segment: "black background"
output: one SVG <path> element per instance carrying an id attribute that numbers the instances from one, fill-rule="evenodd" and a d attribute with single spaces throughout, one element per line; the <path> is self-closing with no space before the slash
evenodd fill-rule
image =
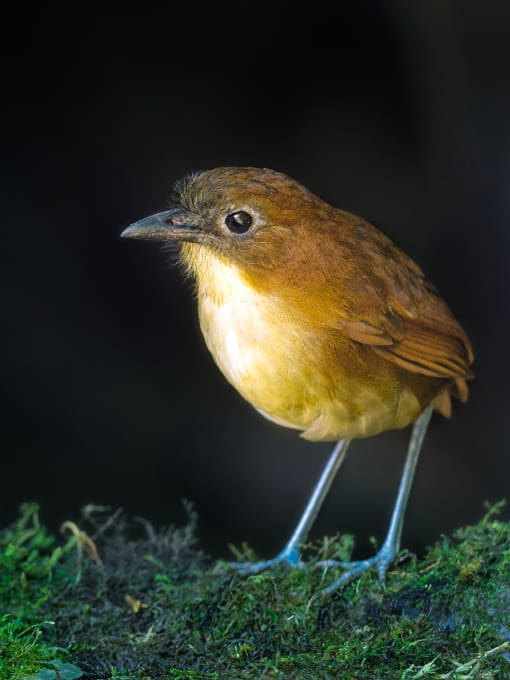
<path id="1" fill-rule="evenodd" d="M 166 208 L 172 182 L 188 171 L 224 165 L 266 166 L 287 172 L 330 202 L 376 222 L 426 270 L 472 338 L 477 357 L 470 403 L 456 406 L 451 422 L 434 417 L 419 468 L 404 535 L 404 544 L 415 549 L 481 514 L 484 500 L 496 501 L 509 493 L 508 414 L 508 260 L 510 201 L 510 6 L 504 2 L 338 2 L 335 9 L 260 1 L 256 3 L 169 4 L 163 13 L 152 8 L 96 14 L 90 6 L 67 13 L 42 7 L 4 18 L 2 196 L 2 401 L 1 526 L 14 518 L 19 502 L 33 498 L 42 504 L 42 518 L 54 528 L 64 519 L 79 517 L 80 507 L 87 501 L 117 506 L 161 524 L 183 521 L 182 498 L 191 499 L 199 512 L 202 543 L 215 555 L 228 555 L 227 543 L 247 540 L 264 555 L 275 551 L 288 536 L 331 445 L 309 443 L 261 418 L 228 386 L 206 352 L 198 328 L 192 290 L 155 244 L 121 241 L 118 233 L 133 220 Z M 394 432 L 354 443 L 312 535 L 354 530 L 364 551 L 370 535 L 383 536 L 400 473 L 408 432 Z"/>

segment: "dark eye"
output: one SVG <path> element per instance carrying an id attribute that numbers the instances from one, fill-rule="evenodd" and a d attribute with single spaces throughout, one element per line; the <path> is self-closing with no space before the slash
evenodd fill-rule
<path id="1" fill-rule="evenodd" d="M 253 222 L 252 216 L 248 213 L 244 211 L 238 211 L 228 215 L 225 219 L 225 224 L 229 230 L 233 233 L 238 234 L 245 234 L 250 228 Z"/>

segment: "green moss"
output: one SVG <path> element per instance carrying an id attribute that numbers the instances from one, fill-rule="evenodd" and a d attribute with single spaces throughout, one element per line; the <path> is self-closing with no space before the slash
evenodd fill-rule
<path id="1" fill-rule="evenodd" d="M 16 524 L 0 532 L 0 680 L 21 680 L 36 675 L 46 669 L 51 672 L 65 656 L 65 651 L 47 642 L 47 631 L 55 623 L 40 616 L 40 610 L 51 597 L 55 589 L 59 589 L 66 581 L 58 567 L 65 553 L 72 548 L 72 541 L 57 547 L 55 538 L 47 533 L 46 528 L 40 525 L 37 504 L 25 504 L 20 509 L 20 514 Z"/>
<path id="2" fill-rule="evenodd" d="M 195 534 L 197 517 L 189 510 L 189 524 L 156 531 L 147 521 L 137 527 L 118 513 L 108 517 L 89 512 L 89 534 L 96 542 L 103 565 L 95 563 L 78 545 L 86 547 L 85 535 L 77 532 L 65 543 L 57 541 L 39 525 L 35 506 L 25 506 L 16 525 L 0 534 L 1 562 L 0 595 L 5 613 L 0 634 L 0 678 L 26 678 L 64 657 L 91 678 L 134 679 L 152 678 L 213 679 L 292 678 L 393 679 L 443 678 L 449 679 L 510 678 L 510 523 L 501 520 L 502 504 L 489 509 L 482 521 L 432 545 L 422 561 L 404 552 L 388 577 L 387 590 L 383 592 L 373 572 L 323 601 L 316 594 L 338 576 L 339 568 L 313 569 L 315 563 L 326 558 L 348 559 L 354 541 L 347 535 L 339 541 L 327 539 L 307 550 L 308 569 L 283 569 L 243 578 L 223 563 L 213 563 L 197 548 Z M 7 645 L 19 644 L 18 658 L 27 657 L 14 676 L 3 670 L 13 653 Z M 246 547 L 236 557 L 254 557 Z"/>

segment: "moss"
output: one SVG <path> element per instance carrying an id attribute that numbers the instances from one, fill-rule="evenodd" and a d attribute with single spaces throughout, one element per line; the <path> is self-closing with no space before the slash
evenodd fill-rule
<path id="1" fill-rule="evenodd" d="M 41 616 L 40 611 L 52 596 L 66 581 L 62 576 L 60 564 L 64 556 L 72 547 L 72 541 L 58 546 L 54 537 L 49 535 L 44 526 L 40 525 L 37 504 L 25 504 L 20 509 L 20 516 L 15 524 L 0 533 L 0 680 L 16 680 L 33 676 L 43 669 L 54 670 L 66 655 L 65 651 L 49 644 L 47 630 L 55 623 Z"/>
<path id="2" fill-rule="evenodd" d="M 312 678 L 374 679 L 417 678 L 509 678 L 510 670 L 510 523 L 501 520 L 502 504 L 490 508 L 480 522 L 441 539 L 421 560 L 405 551 L 388 577 L 387 591 L 381 589 L 375 573 L 370 573 L 324 601 L 315 596 L 339 574 L 337 568 L 313 569 L 315 563 L 326 558 L 348 559 L 353 537 L 329 538 L 307 549 L 308 569 L 282 569 L 243 578 L 223 563 L 214 563 L 198 548 L 195 536 L 197 518 L 190 508 L 187 526 L 155 530 L 149 522 L 130 522 L 120 512 L 109 516 L 88 510 L 86 533 L 77 528 L 66 542 L 54 538 L 39 523 L 35 506 L 23 506 L 18 523 L 0 534 L 0 595 L 5 616 L 0 625 L 0 678 L 24 678 L 55 667 L 54 678 L 59 678 L 55 660 L 70 662 L 87 677 L 100 679 L 187 678 L 193 679 Z M 8 659 L 13 653 L 7 644 L 19 645 L 16 670 Z M 245 547 L 237 557 L 253 557 Z"/>

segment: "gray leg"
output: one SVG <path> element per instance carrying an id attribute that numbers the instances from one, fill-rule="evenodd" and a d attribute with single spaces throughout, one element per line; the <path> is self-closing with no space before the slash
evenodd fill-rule
<path id="1" fill-rule="evenodd" d="M 432 413 L 432 406 L 429 406 L 420 416 L 414 424 L 401 480 L 387 535 L 381 548 L 374 557 L 362 561 L 347 563 L 341 563 L 334 561 L 327 561 L 318 563 L 318 567 L 342 566 L 347 569 L 338 580 L 328 587 L 322 590 L 319 595 L 323 597 L 345 586 L 373 566 L 377 566 L 380 582 L 384 585 L 386 574 L 399 551 L 405 511 L 409 498 L 415 471 L 424 438 Z"/>
<path id="2" fill-rule="evenodd" d="M 335 446 L 309 499 L 305 509 L 293 533 L 282 551 L 274 559 L 253 563 L 231 563 L 232 566 L 247 574 L 256 573 L 281 563 L 294 567 L 300 563 L 299 546 L 305 541 L 309 531 L 314 522 L 327 495 L 346 454 L 350 440 L 340 440 Z"/>

